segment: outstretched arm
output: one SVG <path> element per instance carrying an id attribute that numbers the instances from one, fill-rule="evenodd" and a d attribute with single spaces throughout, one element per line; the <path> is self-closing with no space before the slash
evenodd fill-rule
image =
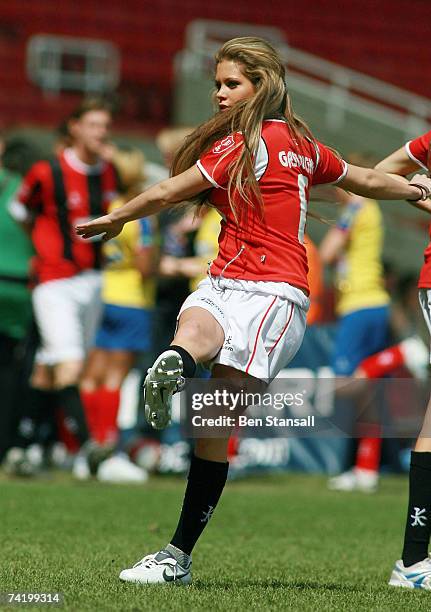
<path id="1" fill-rule="evenodd" d="M 388 174 L 403 176 L 404 177 L 418 170 L 421 167 L 409 157 L 404 147 L 402 147 L 379 162 L 374 168 Z"/>
<path id="2" fill-rule="evenodd" d="M 375 169 L 382 171 L 392 176 L 398 180 L 402 180 L 408 183 L 406 176 L 418 170 L 421 166 L 409 157 L 404 146 L 385 158 L 376 165 Z M 416 208 L 429 212 L 429 203 L 420 201 L 416 202 L 410 202 L 410 204 Z M 413 180 L 417 178 L 416 175 Z"/>
<path id="3" fill-rule="evenodd" d="M 349 164 L 347 174 L 338 184 L 338 186 L 362 196 L 378 199 L 396 200 L 396 199 L 417 201 L 418 200 L 426 199 L 431 193 L 431 179 L 423 175 L 415 175 L 410 184 L 391 177 L 379 170 L 367 169 Z M 422 189 L 416 185 L 422 185 Z M 431 206 L 428 205 L 428 211 Z"/>
<path id="4" fill-rule="evenodd" d="M 103 240 L 109 240 L 120 233 L 125 223 L 140 218 L 156 214 L 162 210 L 167 209 L 179 202 L 184 201 L 214 186 L 204 177 L 196 165 L 178 175 L 163 181 L 149 188 L 123 206 L 114 210 L 109 214 L 84 224 L 77 225 L 76 232 L 84 238 L 88 238 L 104 233 Z"/>

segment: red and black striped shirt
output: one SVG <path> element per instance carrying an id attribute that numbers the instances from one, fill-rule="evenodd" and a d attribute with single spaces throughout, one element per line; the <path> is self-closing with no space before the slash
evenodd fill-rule
<path id="1" fill-rule="evenodd" d="M 82 163 L 72 149 L 66 149 L 59 157 L 50 161 L 43 160 L 34 164 L 24 179 L 16 199 L 16 205 L 25 207 L 34 218 L 32 233 L 32 239 L 36 253 L 34 261 L 34 272 L 39 283 L 72 276 L 84 270 L 101 268 L 101 243 L 85 241 L 76 235 L 75 225 L 85 220 L 105 214 L 109 205 L 116 196 L 118 180 L 114 165 L 102 161 L 92 166 Z"/>

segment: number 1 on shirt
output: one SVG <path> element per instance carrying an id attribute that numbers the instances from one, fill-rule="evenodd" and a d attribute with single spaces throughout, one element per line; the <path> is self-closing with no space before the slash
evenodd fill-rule
<path id="1" fill-rule="evenodd" d="M 302 245 L 304 241 L 305 225 L 306 225 L 307 207 L 308 202 L 307 201 L 306 190 L 308 186 L 308 177 L 300 174 L 298 176 L 299 202 L 300 200 L 300 215 L 298 233 L 298 240 Z"/>

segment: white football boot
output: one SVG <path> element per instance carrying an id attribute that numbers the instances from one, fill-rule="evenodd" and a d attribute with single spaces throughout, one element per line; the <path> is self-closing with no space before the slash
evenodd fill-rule
<path id="1" fill-rule="evenodd" d="M 83 481 L 91 478 L 91 473 L 88 458 L 84 453 L 78 452 L 73 462 L 72 471 L 72 476 L 77 480 Z"/>
<path id="2" fill-rule="evenodd" d="M 188 585 L 191 581 L 191 559 L 187 567 L 181 566 L 170 552 L 164 549 L 154 554 L 147 555 L 139 561 L 131 568 L 121 571 L 119 577 L 121 581 L 143 584 L 181 584 Z"/>
<path id="3" fill-rule="evenodd" d="M 145 412 L 146 419 L 154 429 L 163 429 L 167 427 L 171 420 L 171 413 L 172 395 L 183 387 L 185 382 L 182 376 L 183 370 L 183 363 L 179 354 L 174 350 L 166 350 L 156 360 L 151 368 L 149 368 L 144 384 Z"/>
<path id="4" fill-rule="evenodd" d="M 105 460 L 98 466 L 97 473 L 97 479 L 102 482 L 117 484 L 123 484 L 133 483 L 142 484 L 148 480 L 148 474 L 145 470 L 131 462 L 129 458 L 123 454 L 117 454 Z"/>
<path id="5" fill-rule="evenodd" d="M 30 477 L 36 475 L 36 470 L 34 465 L 29 460 L 27 454 L 26 449 L 19 447 L 11 447 L 6 453 L 3 464 L 3 468 L 6 474 L 13 476 Z"/>
<path id="6" fill-rule="evenodd" d="M 388 584 L 392 586 L 401 587 L 412 589 L 418 589 L 431 590 L 431 558 L 427 556 L 427 558 L 410 566 L 405 567 L 403 561 L 399 560 L 396 562 Z"/>
<path id="7" fill-rule="evenodd" d="M 366 470 L 358 468 L 354 468 L 350 470 L 329 479 L 327 485 L 330 490 L 347 492 L 356 491 L 367 493 L 373 493 L 377 491 L 379 477 L 378 473 L 371 470 Z"/>

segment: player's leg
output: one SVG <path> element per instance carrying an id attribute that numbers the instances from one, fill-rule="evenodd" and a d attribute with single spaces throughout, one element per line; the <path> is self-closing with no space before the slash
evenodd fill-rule
<path id="1" fill-rule="evenodd" d="M 170 347 L 159 355 L 149 370 L 144 384 L 145 398 L 145 410 L 147 419 L 154 428 L 162 429 L 170 423 L 171 404 L 171 398 L 181 385 L 184 379 L 193 378 L 196 370 L 196 364 L 209 361 L 215 357 L 223 344 L 225 333 L 221 323 L 214 317 L 212 313 L 200 306 L 190 306 L 181 312 L 178 323 L 178 327 Z"/>
<path id="2" fill-rule="evenodd" d="M 53 366 L 54 388 L 57 392 L 59 404 L 64 411 L 66 417 L 68 428 L 75 436 L 81 447 L 91 438 L 89 432 L 82 402 L 78 386 L 79 378 L 83 368 L 83 360 L 69 360 L 58 363 Z"/>
<path id="3" fill-rule="evenodd" d="M 411 336 L 388 348 L 375 353 L 369 357 L 363 359 L 355 371 L 354 377 L 368 379 L 377 378 L 381 378 L 390 374 L 395 370 L 403 366 L 407 368 L 413 376 L 419 380 L 423 380 L 427 378 L 429 365 L 429 351 L 422 339 L 417 336 Z"/>
<path id="4" fill-rule="evenodd" d="M 109 355 L 108 351 L 102 348 L 94 347 L 90 351 L 86 360 L 83 372 L 81 376 L 80 383 L 81 389 L 87 392 L 95 391 L 102 384 L 109 361 Z"/>
<path id="5" fill-rule="evenodd" d="M 53 393 L 52 369 L 36 362 L 33 366 L 28 385 L 24 385 L 22 398 L 25 405 L 24 412 L 20 415 L 16 422 L 16 431 L 12 445 L 5 457 L 4 468 L 8 473 L 20 475 L 30 476 L 35 474 L 35 467 L 28 458 L 27 450 L 31 443 L 36 439 L 38 427 L 40 423 L 45 421 L 48 411 L 51 406 L 51 400 Z"/>
<path id="6" fill-rule="evenodd" d="M 94 461 L 93 464 L 97 463 L 97 479 L 103 482 L 145 482 L 148 477 L 147 472 L 132 462 L 124 451 L 122 451 L 118 423 L 118 419 L 123 383 L 137 360 L 137 354 L 129 351 L 121 350 L 108 350 L 105 371 L 96 395 L 97 405 L 97 440 L 101 447 L 98 458 L 102 462 Z M 133 391 L 138 392 L 139 388 L 140 372 L 139 374 L 138 384 Z"/>
<path id="7" fill-rule="evenodd" d="M 213 514 L 225 485 L 228 471 L 227 450 L 229 436 L 217 438 L 201 438 L 196 440 L 194 452 L 191 462 L 184 499 L 177 527 L 175 533 L 167 546 L 156 554 L 145 557 L 132 568 L 122 571 L 119 578 L 123 581 L 141 583 L 161 583 L 174 581 L 188 584 L 191 579 L 191 555 L 194 547 Z M 214 365 L 212 378 L 221 378 L 225 381 L 230 380 L 234 388 L 238 390 L 237 382 L 253 379 L 245 373 L 223 365 Z"/>
<path id="8" fill-rule="evenodd" d="M 130 351 L 122 350 L 107 351 L 108 357 L 106 368 L 98 394 L 99 400 L 99 432 L 101 437 L 101 441 L 105 444 L 111 445 L 116 443 L 118 439 L 118 431 L 117 420 L 120 403 L 120 391 L 123 382 L 136 361 L 136 354 Z"/>
<path id="9" fill-rule="evenodd" d="M 336 347 L 333 364 L 335 374 L 339 376 L 351 376 L 365 357 L 383 349 L 388 344 L 388 335 L 389 309 L 385 307 L 367 308 L 355 311 L 341 318 L 336 339 Z M 376 491 L 378 481 L 381 449 L 380 426 L 376 425 L 370 428 L 369 435 L 361 437 L 359 440 L 353 467 L 328 481 L 328 487 L 333 490 L 343 491 L 360 490 L 368 493 Z"/>
<path id="10" fill-rule="evenodd" d="M 80 391 L 82 400 L 85 410 L 86 419 L 92 438 L 99 442 L 101 435 L 99 432 L 99 391 L 102 385 L 109 360 L 109 352 L 103 349 L 96 347 L 91 349 L 88 355 L 80 381 Z"/>
<path id="11" fill-rule="evenodd" d="M 179 522 L 175 533 L 170 543 L 186 555 L 190 555 L 199 537 L 216 507 L 226 482 L 228 469 L 227 456 L 227 450 L 229 435 L 227 434 L 223 437 L 203 437 L 196 440 L 194 452 L 192 457 L 188 481 Z M 228 383 L 230 390 L 234 393 L 246 387 L 249 381 L 255 386 L 264 384 L 244 372 L 225 365 L 218 364 L 213 367 L 212 378 L 224 380 L 223 387 Z"/>
<path id="12" fill-rule="evenodd" d="M 38 361 L 52 366 L 53 376 L 53 387 L 57 393 L 59 404 L 64 410 L 70 426 L 77 438 L 81 446 L 89 439 L 88 431 L 78 387 L 78 381 L 82 370 L 85 354 L 82 342 L 82 330 L 80 322 L 79 304 L 75 298 L 73 289 L 75 278 L 54 281 L 37 286 L 33 293 L 33 302 L 35 318 L 40 334 L 40 347 L 36 357 Z"/>
<path id="13" fill-rule="evenodd" d="M 409 478 L 409 494 L 408 507 L 405 528 L 402 558 L 396 562 L 389 583 L 393 586 L 431 590 L 431 559 L 428 555 L 428 550 L 431 532 L 431 399 L 430 399 L 421 432 L 411 455 Z"/>
<path id="14" fill-rule="evenodd" d="M 258 377 L 262 374 L 271 380 L 293 357 L 301 344 L 305 329 L 306 310 L 296 306 L 286 299 L 235 291 L 231 297 L 229 323 L 231 344 L 237 349 L 233 358 L 228 344 L 216 357 L 217 362 L 212 371 L 213 378 L 222 379 L 224 389 L 227 382 L 235 394 L 251 383 L 254 390 L 267 387 Z M 122 571 L 121 580 L 144 583 L 153 582 L 190 582 L 191 553 L 216 507 L 225 485 L 228 469 L 227 457 L 228 435 L 221 438 L 200 438 L 196 442 L 180 517 L 175 534 L 165 549 L 140 561 L 134 568 Z M 234 357 L 243 369 L 239 370 L 229 365 Z M 206 359 L 211 358 L 211 352 L 202 357 Z"/>
<path id="15" fill-rule="evenodd" d="M 51 323 L 50 332 L 45 331 L 47 351 L 54 366 L 54 383 L 57 390 L 64 410 L 68 419 L 73 425 L 75 429 L 75 434 L 81 446 L 87 442 L 90 438 L 84 407 L 80 392 L 79 385 L 89 347 L 94 337 L 101 310 L 100 294 L 101 280 L 100 272 L 88 270 L 71 277 L 57 282 L 49 294 L 49 282 L 46 292 L 45 300 L 50 299 L 51 316 L 55 323 Z"/>
<path id="16" fill-rule="evenodd" d="M 120 403 L 120 390 L 127 375 L 134 365 L 139 354 L 149 352 L 152 348 L 152 330 L 153 314 L 149 309 L 119 306 L 114 304 L 105 304 L 101 323 L 94 342 L 99 349 L 104 349 L 107 359 L 98 392 L 99 403 L 98 408 L 100 431 L 104 443 L 111 444 L 117 440 L 118 436 L 117 419 Z"/>
<path id="17" fill-rule="evenodd" d="M 409 496 L 402 559 L 396 562 L 389 584 L 393 586 L 431 590 L 431 558 L 427 555 L 431 532 L 431 398 L 428 405 L 423 425 L 414 449 L 412 452 L 409 476 Z M 431 333 L 431 290 L 421 289 L 418 294 L 425 320 Z"/>

